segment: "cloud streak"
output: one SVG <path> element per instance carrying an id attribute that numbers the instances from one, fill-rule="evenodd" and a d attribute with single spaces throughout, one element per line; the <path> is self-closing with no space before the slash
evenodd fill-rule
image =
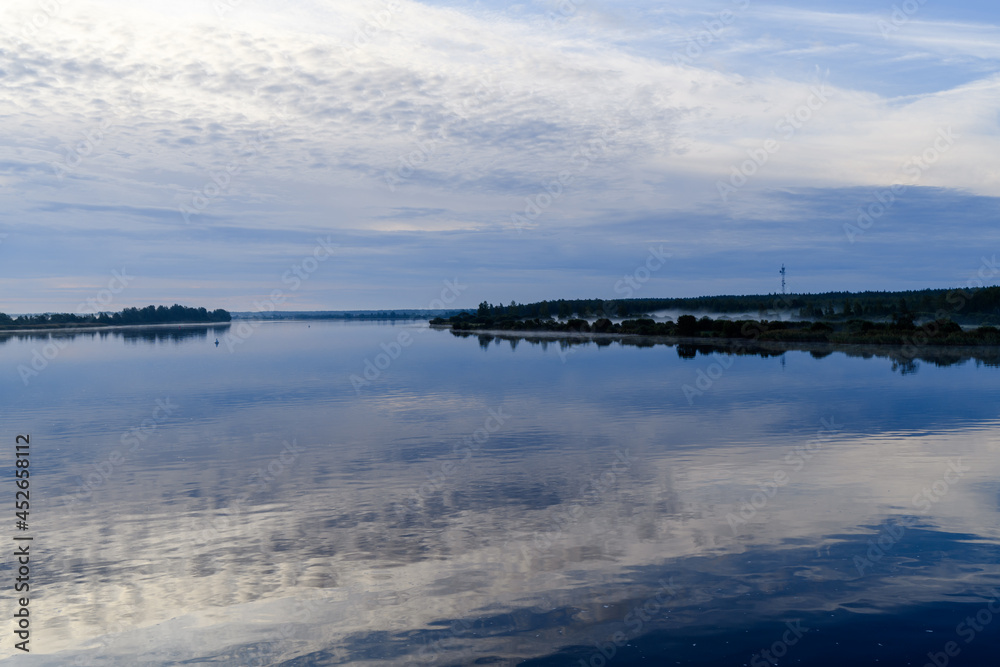
<path id="1" fill-rule="evenodd" d="M 717 227 L 783 204 L 783 191 L 840 192 L 901 182 L 905 162 L 920 154 L 943 127 L 961 137 L 920 179 L 920 186 L 981 197 L 996 192 L 1000 173 L 985 167 L 997 152 L 1000 28 L 917 13 L 886 39 L 877 30 L 878 15 L 735 2 L 619 10 L 581 5 L 555 16 L 538 4 L 519 9 L 410 2 L 311 2 L 289 10 L 264 3 L 231 3 L 217 13 L 190 1 L 169 11 L 142 9 L 108 1 L 6 7 L 0 11 L 8 33 L 0 55 L 3 95 L 0 99 L 0 201 L 9 242 L 0 251 L 7 267 L 19 266 L 9 255 L 42 232 L 114 238 L 88 259 L 67 259 L 66 275 L 99 263 L 114 266 L 143 254 L 137 247 L 167 241 L 185 255 L 191 241 L 216 228 L 234 233 L 193 253 L 252 293 L 254 282 L 244 268 L 255 255 L 254 232 L 278 231 L 288 239 L 323 231 L 394 251 L 393 234 L 413 234 L 470 273 L 482 266 L 490 245 L 511 253 L 502 281 L 523 283 L 516 273 L 548 270 L 558 264 L 551 253 L 519 267 L 515 257 L 536 257 L 585 229 L 592 256 L 628 237 L 626 220 L 659 218 L 658 238 L 685 238 L 684 218 L 709 214 Z M 404 306 L 422 302 L 383 284 L 362 303 L 320 280 L 311 301 L 328 308 Z M 728 202 L 719 203 L 716 184 L 769 139 L 783 137 L 781 147 Z M 574 178 L 514 244 L 510 220 L 563 171 Z M 428 287 L 441 281 L 424 257 L 402 250 L 389 260 Z M 802 107 L 818 84 L 829 91 L 829 100 L 788 137 L 781 122 Z M 67 307 L 57 292 L 40 288 L 20 297 L 44 310 Z M 245 309 L 253 295 L 218 295 L 226 307 Z M 577 280 L 549 280 L 550 297 L 562 296 Z M 893 81 L 878 82 L 869 62 L 883 62 Z M 677 60 L 696 39 L 703 37 L 698 57 Z M 767 252 L 765 239 L 748 239 L 750 252 Z M 937 89 L 926 90 L 927 72 L 936 72 Z M 733 292 L 742 275 L 723 276 Z M 178 256 L 178 287 L 188 262 Z M 703 35 L 721 17 L 723 28 Z M 522 287 L 508 298 L 528 299 Z M 699 246 L 713 248 L 708 234 Z"/>

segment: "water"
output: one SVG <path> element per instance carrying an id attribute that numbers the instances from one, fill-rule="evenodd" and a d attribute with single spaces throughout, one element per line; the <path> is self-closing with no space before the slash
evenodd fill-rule
<path id="1" fill-rule="evenodd" d="M 37 665 L 753 665 L 994 665 L 1000 620 L 998 404 L 1000 372 L 980 359 L 903 363 L 897 358 L 793 350 L 769 356 L 726 355 L 707 347 L 584 345 L 455 335 L 416 324 L 272 322 L 253 329 L 160 329 L 123 334 L 7 338 L 0 344 L 4 480 L 13 478 L 14 435 L 31 435 L 31 655 L 15 651 L 12 621 L 0 636 L 2 663 Z M 15 576 L 10 548 L 0 578 L 7 591 Z M 17 535 L 11 515 L 6 540 Z"/>

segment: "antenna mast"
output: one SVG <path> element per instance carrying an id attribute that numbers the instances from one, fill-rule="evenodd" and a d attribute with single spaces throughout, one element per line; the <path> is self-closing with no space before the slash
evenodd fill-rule
<path id="1" fill-rule="evenodd" d="M 785 279 L 786 273 L 786 269 L 783 263 L 780 271 L 781 281 L 782 295 L 785 295 L 786 291 L 786 283 Z"/>

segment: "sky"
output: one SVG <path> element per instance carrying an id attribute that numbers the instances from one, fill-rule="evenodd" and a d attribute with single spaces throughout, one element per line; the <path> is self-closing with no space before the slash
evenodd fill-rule
<path id="1" fill-rule="evenodd" d="M 935 0 L 766 3 L 755 0 L 681 0 L 669 3 L 568 0 L 518 3 L 390 0 L 174 0 L 164 3 L 106 0 L 7 0 L 0 13 L 0 312 L 83 312 L 170 303 L 234 310 L 282 310 L 457 307 L 566 298 L 667 297 L 778 292 L 784 263 L 790 292 L 915 289 L 999 283 L 1000 205 L 1000 11 L 993 2 L 945 3 Z"/>

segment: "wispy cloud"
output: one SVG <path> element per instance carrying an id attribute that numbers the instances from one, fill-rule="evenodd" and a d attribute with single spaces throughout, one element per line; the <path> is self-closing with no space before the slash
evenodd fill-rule
<path id="1" fill-rule="evenodd" d="M 917 13 L 883 37 L 878 14 L 728 2 L 609 9 L 594 5 L 554 15 L 549 5 L 503 6 L 360 1 L 300 3 L 291 9 L 263 3 L 233 3 L 223 12 L 197 2 L 179 2 L 172 13 L 107 0 L 61 4 L 42 21 L 34 4 L 5 6 L 0 13 L 10 46 L 1 49 L 0 201 L 3 227 L 16 232 L 0 251 L 13 254 L 16 239 L 39 233 L 106 234 L 179 244 L 209 228 L 229 229 L 233 235 L 197 249 L 238 284 L 245 269 L 238 256 L 254 252 L 253 232 L 276 230 L 294 236 L 321 230 L 393 249 L 392 233 L 423 235 L 473 273 L 494 243 L 512 233 L 510 217 L 564 171 L 574 178 L 511 252 L 554 247 L 544 239 L 585 228 L 589 259 L 616 241 L 627 220 L 659 218 L 663 236 L 687 237 L 684 216 L 711 214 L 720 226 L 783 203 L 773 192 L 799 188 L 845 192 L 899 181 L 907 160 L 920 155 L 943 127 L 961 138 L 920 179 L 920 186 L 990 196 L 997 191 L 1000 172 L 988 167 L 997 151 L 999 27 Z M 724 206 L 718 199 L 717 184 L 770 139 L 781 147 Z M 322 289 L 328 307 L 398 305 L 388 282 L 378 304 L 353 301 L 319 278 L 309 289 Z M 394 259 L 430 286 L 442 277 L 406 247 Z M 787 118 L 803 108 L 818 85 L 828 99 L 788 136 Z M 109 267 L 136 250 L 134 244 L 108 243 L 97 253 Z M 33 296 L 49 310 L 62 300 L 55 290 Z M 580 281 L 551 282 L 551 297 Z M 698 57 L 676 58 L 700 38 Z M 243 307 L 237 290 L 224 296 L 229 307 Z M 516 261 L 502 270 L 518 273 Z"/>

